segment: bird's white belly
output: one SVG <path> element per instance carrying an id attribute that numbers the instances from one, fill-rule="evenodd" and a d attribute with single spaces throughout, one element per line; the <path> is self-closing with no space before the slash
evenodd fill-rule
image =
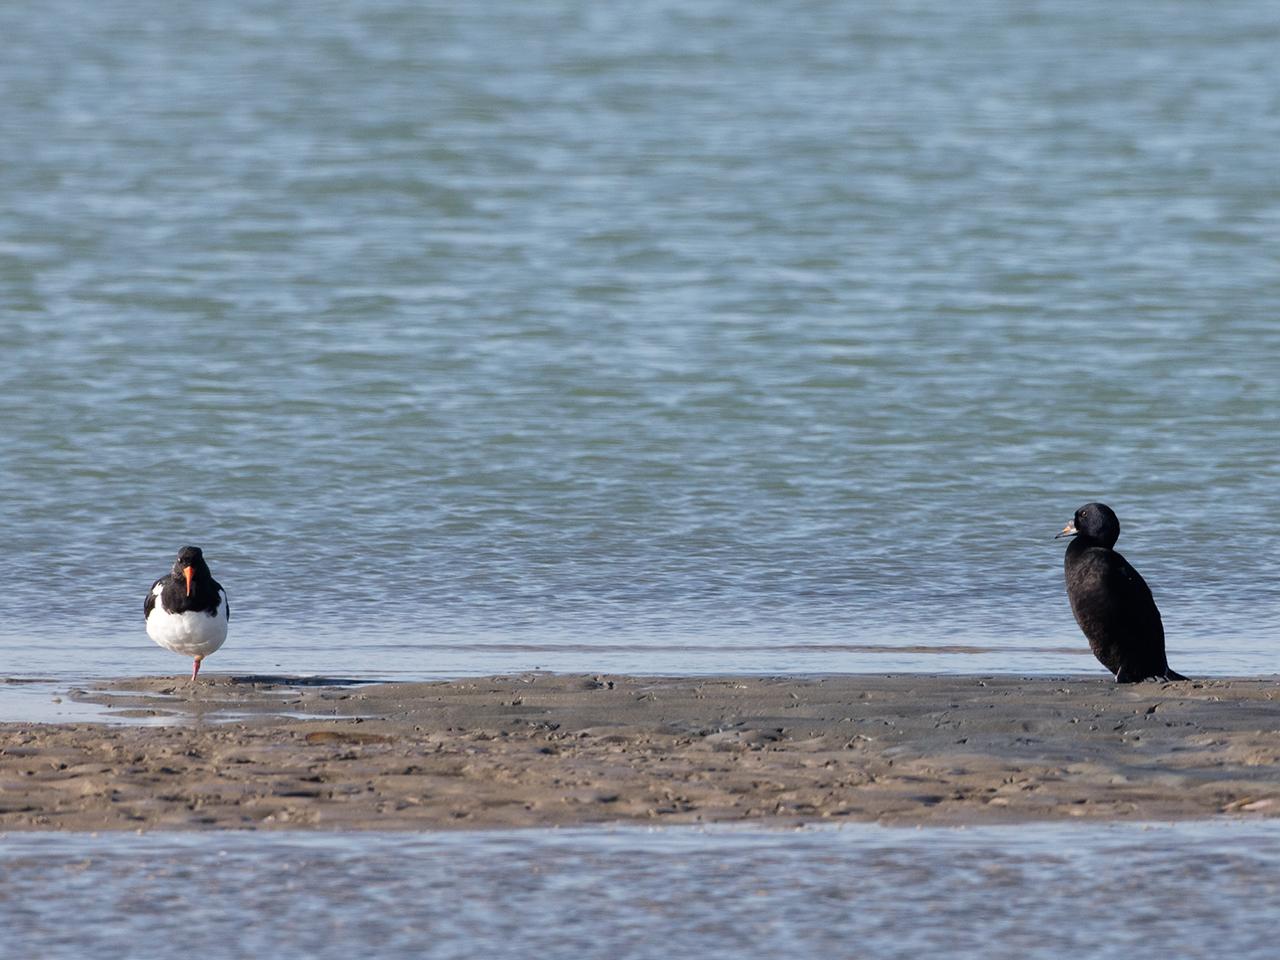
<path id="1" fill-rule="evenodd" d="M 170 613 L 164 610 L 158 601 L 146 621 L 146 629 L 149 637 L 159 645 L 175 652 L 192 657 L 205 657 L 218 650 L 225 640 L 228 626 L 225 596 L 213 616 L 203 612 Z"/>

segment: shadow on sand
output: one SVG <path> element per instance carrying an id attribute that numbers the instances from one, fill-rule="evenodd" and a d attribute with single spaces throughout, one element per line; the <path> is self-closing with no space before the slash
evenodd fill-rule
<path id="1" fill-rule="evenodd" d="M 328 687 L 351 686 L 381 683 L 387 682 L 379 679 L 362 678 L 364 679 L 333 677 L 301 677 L 282 675 L 245 675 L 225 677 L 226 682 L 233 685 L 242 685 L 246 684 L 297 687 Z"/>

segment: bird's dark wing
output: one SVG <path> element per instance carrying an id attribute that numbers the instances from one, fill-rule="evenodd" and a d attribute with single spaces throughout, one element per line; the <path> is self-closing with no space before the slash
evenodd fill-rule
<path id="1" fill-rule="evenodd" d="M 153 582 L 145 597 L 143 606 L 144 614 L 144 620 L 148 619 L 155 606 L 157 598 L 155 592 L 155 588 L 167 578 L 163 577 Z"/>
<path id="2" fill-rule="evenodd" d="M 1140 574 L 1120 554 L 1112 552 L 1112 562 L 1107 565 L 1105 577 L 1113 614 L 1118 620 L 1118 628 L 1128 642 L 1137 644 L 1136 652 L 1141 651 L 1141 655 L 1130 665 L 1140 670 L 1162 671 L 1168 668 L 1164 658 L 1164 631 L 1161 617 L 1150 588 Z"/>
<path id="3" fill-rule="evenodd" d="M 225 610 L 225 613 L 228 623 L 230 619 L 230 608 L 229 599 L 225 589 L 215 582 L 215 589 L 220 593 Z"/>

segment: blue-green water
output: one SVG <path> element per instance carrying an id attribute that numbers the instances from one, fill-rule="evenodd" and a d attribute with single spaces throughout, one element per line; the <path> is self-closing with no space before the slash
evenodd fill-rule
<path id="1" fill-rule="evenodd" d="M 1125 523 L 1121 547 L 1152 584 L 1166 617 L 1172 666 L 1187 673 L 1273 673 L 1280 612 L 1276 414 L 1280 398 L 1280 18 L 1273 3 L 766 3 L 330 3 L 230 0 L 152 6 L 58 1 L 0 6 L 0 672 L 57 678 L 186 670 L 142 633 L 141 595 L 184 541 L 201 544 L 234 603 L 230 639 L 208 668 L 415 676 L 530 668 L 677 671 L 1093 670 L 1063 599 L 1057 531 L 1083 500 L 1106 499 Z"/>
<path id="2" fill-rule="evenodd" d="M 323 960 L 373 954 L 388 958 L 654 958 L 980 958 L 1134 960 L 1157 958 L 1274 958 L 1274 914 L 1280 907 L 1280 837 L 1274 824 L 1224 823 L 1179 825 L 1050 825 L 958 830 L 894 830 L 869 825 L 797 832 L 604 829 L 443 834 L 419 837 L 379 834 L 0 835 L 0 917 L 13 955 L 55 959 L 122 955 L 140 960 L 197 954 L 209 960 L 261 956 Z"/>

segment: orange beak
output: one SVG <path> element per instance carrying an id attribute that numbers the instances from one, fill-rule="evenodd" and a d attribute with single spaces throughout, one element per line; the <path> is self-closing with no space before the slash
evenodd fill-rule
<path id="1" fill-rule="evenodd" d="M 186 594 L 189 598 L 191 594 L 192 584 L 194 573 L 193 567 L 188 566 L 183 568 L 183 572 L 186 582 Z"/>

